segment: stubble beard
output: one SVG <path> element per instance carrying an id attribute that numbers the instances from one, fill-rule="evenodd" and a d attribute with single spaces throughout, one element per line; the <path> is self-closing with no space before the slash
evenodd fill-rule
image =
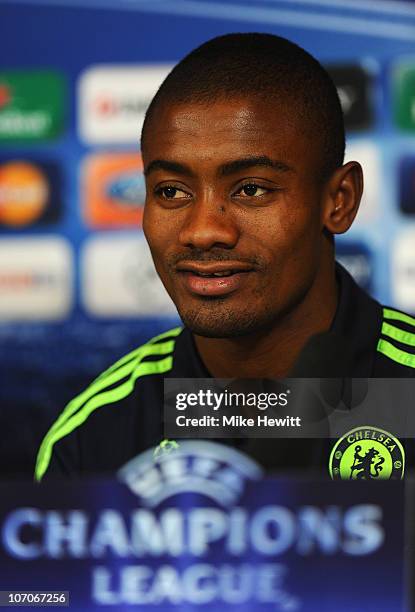
<path id="1" fill-rule="evenodd" d="M 217 299 L 204 300 L 200 308 L 179 308 L 179 313 L 182 320 L 186 327 L 193 333 L 200 336 L 214 338 L 233 338 L 245 336 L 262 331 L 273 323 L 275 315 L 270 309 L 260 313 L 257 313 L 246 308 L 238 311 L 225 304 L 223 299 Z"/>

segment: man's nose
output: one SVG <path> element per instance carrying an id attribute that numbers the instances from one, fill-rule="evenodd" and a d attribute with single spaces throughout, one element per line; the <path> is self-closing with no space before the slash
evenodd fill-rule
<path id="1" fill-rule="evenodd" d="M 197 248 L 207 250 L 215 246 L 226 248 L 233 248 L 239 240 L 239 232 L 232 211 L 229 210 L 229 204 L 224 203 L 220 198 L 210 197 L 202 197 L 194 201 L 187 211 L 187 214 L 179 234 L 179 241 L 181 245 L 192 248 Z"/>

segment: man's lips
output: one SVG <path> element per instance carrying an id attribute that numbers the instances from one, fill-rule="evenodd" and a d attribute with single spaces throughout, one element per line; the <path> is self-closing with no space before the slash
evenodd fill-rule
<path id="1" fill-rule="evenodd" d="M 222 262 L 199 263 L 191 262 L 178 264 L 176 269 L 182 278 L 186 288 L 192 293 L 197 295 L 209 297 L 222 296 L 233 292 L 239 288 L 245 280 L 248 274 L 254 270 L 250 265 L 238 262 L 220 261 Z"/>

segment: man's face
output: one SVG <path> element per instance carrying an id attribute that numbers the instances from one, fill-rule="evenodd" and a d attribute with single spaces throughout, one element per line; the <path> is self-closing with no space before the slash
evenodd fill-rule
<path id="1" fill-rule="evenodd" d="M 143 152 L 147 191 L 144 219 L 144 229 L 158 274 L 175 304 L 184 323 L 196 334 L 213 337 L 232 337 L 265 330 L 277 322 L 282 315 L 293 310 L 305 297 L 318 276 L 324 240 L 321 216 L 321 184 L 317 178 L 319 171 L 319 150 L 290 115 L 290 109 L 277 104 L 243 99 L 232 99 L 207 105 L 192 103 L 158 107 L 147 127 Z"/>

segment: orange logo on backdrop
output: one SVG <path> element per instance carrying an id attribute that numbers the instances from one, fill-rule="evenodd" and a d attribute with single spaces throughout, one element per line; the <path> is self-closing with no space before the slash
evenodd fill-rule
<path id="1" fill-rule="evenodd" d="M 47 205 L 49 197 L 49 185 L 47 179 L 42 171 L 35 165 L 31 163 L 23 161 L 11 161 L 0 165 L 0 223 L 6 225 L 18 227 L 28 225 L 37 221 L 43 213 Z"/>
<path id="2" fill-rule="evenodd" d="M 3 83 L 0 83 L 0 109 L 6 106 L 12 99 L 11 91 L 8 85 Z"/>
<path id="3" fill-rule="evenodd" d="M 122 226 L 130 226 L 137 227 L 142 224 L 143 209 L 145 196 L 142 159 L 139 153 L 115 153 L 113 154 L 98 154 L 89 156 L 86 160 L 83 171 L 83 212 L 86 223 L 92 228 Z"/>

